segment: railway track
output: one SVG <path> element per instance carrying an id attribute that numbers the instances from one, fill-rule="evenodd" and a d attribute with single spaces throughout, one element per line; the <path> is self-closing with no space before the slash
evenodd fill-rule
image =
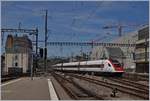
<path id="1" fill-rule="evenodd" d="M 11 75 L 2 75 L 1 78 L 1 82 L 5 82 L 11 80 L 18 78 L 17 76 Z"/>
<path id="2" fill-rule="evenodd" d="M 71 78 L 67 78 L 67 75 L 66 77 L 59 74 L 52 73 L 54 74 L 52 74 L 54 77 L 59 83 L 67 93 L 73 100 L 105 100 L 101 97 L 103 96 L 96 95 L 85 89 L 80 86 L 71 80 Z"/>
<path id="3" fill-rule="evenodd" d="M 142 90 L 135 88 L 127 86 L 114 83 L 110 82 L 102 81 L 103 80 L 98 80 L 93 78 L 82 76 L 77 75 L 73 74 L 67 74 L 69 75 L 76 78 L 86 80 L 84 81 L 88 81 L 95 84 L 107 87 L 113 89 L 113 88 L 117 88 L 118 91 L 128 94 L 138 97 L 140 97 L 142 99 L 149 99 L 149 92 L 144 90 Z"/>
<path id="4" fill-rule="evenodd" d="M 5 82 L 11 80 L 18 78 L 16 77 L 4 77 L 6 78 L 1 78 L 1 82 Z"/>
<path id="5" fill-rule="evenodd" d="M 148 83 L 149 79 L 149 76 L 148 75 L 144 75 L 136 73 L 124 73 L 123 78 L 128 79 L 135 81 L 147 81 Z"/>
<path id="6" fill-rule="evenodd" d="M 15 79 L 22 77 L 25 77 L 29 75 L 27 74 L 22 74 L 16 75 L 9 74 L 5 75 L 2 75 L 1 78 L 1 82 L 4 82 Z"/>
<path id="7" fill-rule="evenodd" d="M 133 87 L 137 89 L 142 90 L 146 92 L 149 92 L 149 86 L 147 85 L 142 84 L 134 82 L 134 81 L 129 80 L 121 78 L 115 78 L 109 77 L 111 78 L 105 78 L 110 80 L 116 82 L 129 86 Z"/>

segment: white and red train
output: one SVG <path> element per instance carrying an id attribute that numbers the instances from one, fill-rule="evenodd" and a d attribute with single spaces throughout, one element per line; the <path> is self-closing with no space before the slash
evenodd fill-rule
<path id="1" fill-rule="evenodd" d="M 78 62 L 62 63 L 54 65 L 53 64 L 53 69 L 57 71 L 70 72 L 88 73 L 90 73 L 106 75 L 121 76 L 124 72 L 123 67 L 121 65 L 117 60 L 108 59 L 106 60 L 102 60 L 86 61 Z"/>

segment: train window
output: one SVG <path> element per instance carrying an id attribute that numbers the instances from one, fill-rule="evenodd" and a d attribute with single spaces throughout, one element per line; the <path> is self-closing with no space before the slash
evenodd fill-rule
<path id="1" fill-rule="evenodd" d="M 119 63 L 115 64 L 113 64 L 120 67 L 122 65 Z"/>
<path id="2" fill-rule="evenodd" d="M 113 64 L 114 63 L 119 63 L 118 60 L 111 60 Z"/>
<path id="3" fill-rule="evenodd" d="M 104 68 L 104 64 L 102 64 L 101 63 L 100 68 Z"/>
<path id="4" fill-rule="evenodd" d="M 111 67 L 111 66 L 108 62 L 108 66 Z"/>

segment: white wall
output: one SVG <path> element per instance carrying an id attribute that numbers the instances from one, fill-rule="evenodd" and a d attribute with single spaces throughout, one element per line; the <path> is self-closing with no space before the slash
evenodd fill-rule
<path id="1" fill-rule="evenodd" d="M 18 63 L 18 66 L 16 67 L 23 68 L 23 73 L 27 73 L 25 72 L 29 69 L 27 68 L 30 68 L 31 62 L 31 58 L 29 58 L 29 54 L 25 53 L 17 53 L 13 54 L 9 53 L 6 53 L 5 56 L 5 65 L 4 72 L 8 72 L 8 68 L 10 67 L 14 67 L 16 62 Z M 16 59 L 15 61 L 15 55 L 19 56 L 18 57 L 17 61 Z"/>

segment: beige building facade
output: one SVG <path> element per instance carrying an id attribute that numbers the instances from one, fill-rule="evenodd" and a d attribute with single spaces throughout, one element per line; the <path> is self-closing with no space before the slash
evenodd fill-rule
<path id="1" fill-rule="evenodd" d="M 29 72 L 32 65 L 32 43 L 26 35 L 24 35 L 20 37 L 16 36 L 8 35 L 6 43 L 5 52 L 6 50 L 5 55 L 5 65 L 4 72 L 9 73 L 25 73 Z"/>
<path id="2" fill-rule="evenodd" d="M 149 26 L 147 25 L 148 26 L 143 26 L 138 32 L 138 39 L 136 43 L 135 54 L 136 71 L 136 72 L 143 73 L 149 73 Z"/>

